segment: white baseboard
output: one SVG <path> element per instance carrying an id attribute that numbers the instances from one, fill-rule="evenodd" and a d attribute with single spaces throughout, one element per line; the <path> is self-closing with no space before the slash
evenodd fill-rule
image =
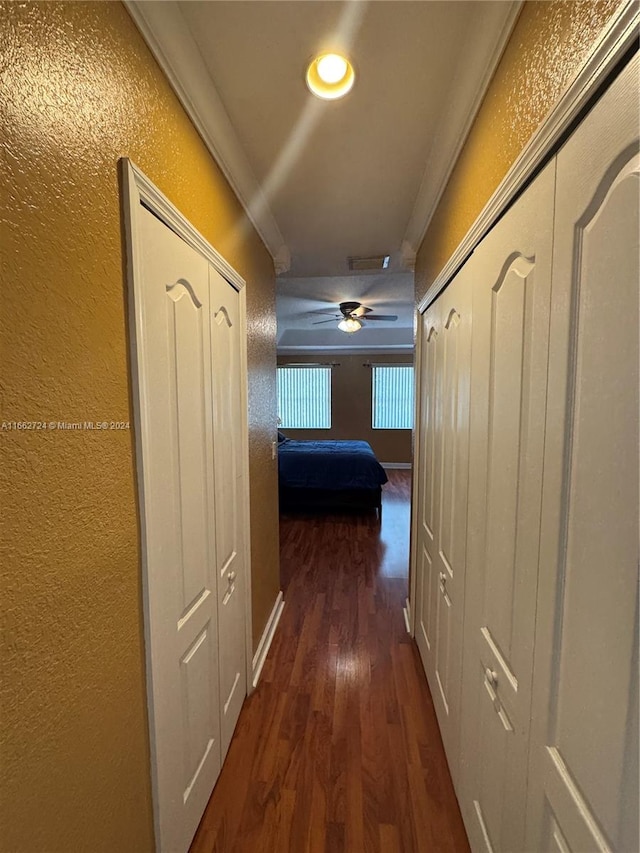
<path id="1" fill-rule="evenodd" d="M 407 633 L 411 634 L 410 609 L 410 602 L 407 597 L 405 605 L 403 608 L 403 614 L 405 622 Z"/>
<path id="2" fill-rule="evenodd" d="M 252 671 L 253 669 L 253 688 L 257 686 L 259 679 L 265 660 L 273 639 L 284 605 L 283 592 L 279 591 L 273 608 L 262 635 L 259 645 L 253 658 Z"/>
<path id="3" fill-rule="evenodd" d="M 389 462 L 380 463 L 384 469 L 395 470 L 410 470 L 412 467 L 412 463 L 408 462 L 399 462 L 395 463 Z"/>

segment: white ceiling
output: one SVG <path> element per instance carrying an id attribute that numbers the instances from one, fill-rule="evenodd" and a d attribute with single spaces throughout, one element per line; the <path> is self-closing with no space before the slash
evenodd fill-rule
<path id="1" fill-rule="evenodd" d="M 363 275 L 291 278 L 286 276 L 279 279 L 277 291 L 278 349 L 281 353 L 292 353 L 298 350 L 313 351 L 328 349 L 363 351 L 378 349 L 389 351 L 413 349 L 414 289 L 413 274 L 406 272 Z M 398 316 L 398 322 L 368 321 L 364 315 L 364 328 L 354 334 L 346 334 L 337 328 L 337 322 L 315 325 L 318 321 L 329 320 L 332 311 L 338 311 L 336 306 L 342 301 L 358 301 L 372 309 L 373 313 Z"/>
<path id="2" fill-rule="evenodd" d="M 516 17 L 518 3 L 461 0 L 457 2 L 382 0 L 341 3 L 297 0 L 216 0 L 212 2 L 130 2 L 127 6 L 209 146 L 237 192 L 277 263 L 278 348 L 411 347 L 413 339 L 412 261 L 441 192 Z M 303 76 L 309 60 L 322 50 L 344 51 L 355 65 L 356 81 L 352 92 L 341 101 L 323 102 L 308 93 Z M 329 324 L 313 327 L 314 311 L 346 299 L 358 300 L 381 313 L 399 314 L 398 323 L 372 323 L 354 335 L 346 335 Z M 388 272 L 356 276 L 348 272 L 347 257 L 391 254 Z"/>

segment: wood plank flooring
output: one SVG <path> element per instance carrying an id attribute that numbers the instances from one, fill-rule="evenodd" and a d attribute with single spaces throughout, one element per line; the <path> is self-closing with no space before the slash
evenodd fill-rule
<path id="1" fill-rule="evenodd" d="M 370 514 L 285 515 L 281 517 L 281 570 L 285 607 L 257 689 L 245 702 L 226 761 L 191 848 L 192 853 L 377 853 L 424 853 L 469 850 L 437 726 L 434 709 L 415 644 L 406 632 L 402 611 L 407 592 L 410 471 L 391 471 L 384 492 L 382 525 Z"/>

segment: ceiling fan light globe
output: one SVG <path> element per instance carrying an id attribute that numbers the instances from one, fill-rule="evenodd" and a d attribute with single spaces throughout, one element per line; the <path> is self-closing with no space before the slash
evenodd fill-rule
<path id="1" fill-rule="evenodd" d="M 356 332 L 362 328 L 362 323 L 358 319 L 351 317 L 347 317 L 338 322 L 338 328 L 342 331 L 348 333 L 352 333 Z"/>

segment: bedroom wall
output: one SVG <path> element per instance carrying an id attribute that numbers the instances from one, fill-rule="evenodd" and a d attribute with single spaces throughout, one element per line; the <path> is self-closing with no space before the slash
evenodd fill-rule
<path id="1" fill-rule="evenodd" d="M 526 144 L 576 73 L 621 0 L 529 0 L 524 6 L 463 148 L 417 254 L 416 267 L 416 299 L 418 303 L 457 247 Z"/>
<path id="2" fill-rule="evenodd" d="M 297 440 L 312 439 L 358 439 L 368 441 L 381 463 L 410 463 L 412 459 L 412 430 L 372 430 L 371 417 L 372 408 L 371 369 L 362 364 L 388 363 L 413 364 L 412 355 L 388 355 L 360 353 L 356 355 L 329 355 L 325 353 L 307 354 L 296 356 L 277 356 L 278 364 L 325 362 L 337 362 L 340 366 L 332 369 L 332 428 L 328 430 L 283 430 L 284 434 Z"/>
<path id="3" fill-rule="evenodd" d="M 132 420 L 117 159 L 130 156 L 247 280 L 249 340 L 249 405 L 254 637 L 258 641 L 279 589 L 277 471 L 270 454 L 276 423 L 274 270 L 268 252 L 244 219 L 240 205 L 173 94 L 121 3 L 26 3 L 0 2 L 2 161 L 2 421 Z M 0 849 L 14 853 L 73 851 L 139 853 L 154 850 L 151 801 L 140 583 L 140 558 L 132 432 L 2 430 L 0 435 L 3 499 L 1 568 L 3 636 L 1 714 L 2 787 Z"/>

